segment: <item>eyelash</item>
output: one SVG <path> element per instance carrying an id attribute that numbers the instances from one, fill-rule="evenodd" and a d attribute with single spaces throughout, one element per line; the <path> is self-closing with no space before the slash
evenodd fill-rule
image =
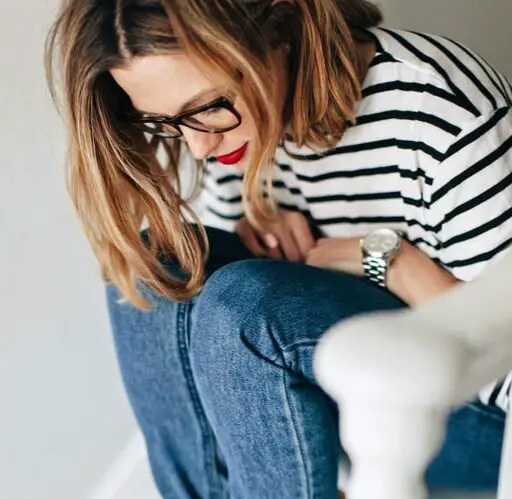
<path id="1" fill-rule="evenodd" d="M 212 115 L 217 113 L 221 111 L 221 108 L 215 107 L 217 108 L 212 108 L 208 110 L 202 112 L 204 113 L 201 114 L 208 115 Z"/>

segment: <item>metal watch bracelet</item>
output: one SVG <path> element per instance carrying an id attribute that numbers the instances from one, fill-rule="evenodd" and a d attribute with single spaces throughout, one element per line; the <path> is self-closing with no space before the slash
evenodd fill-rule
<path id="1" fill-rule="evenodd" d="M 387 261 L 381 258 L 374 257 L 370 256 L 366 256 L 363 260 L 363 265 L 366 278 L 371 282 L 381 287 L 387 287 L 386 282 L 387 266 Z"/>

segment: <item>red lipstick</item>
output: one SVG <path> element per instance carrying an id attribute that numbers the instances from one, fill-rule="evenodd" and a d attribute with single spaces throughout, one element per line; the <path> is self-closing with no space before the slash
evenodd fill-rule
<path id="1" fill-rule="evenodd" d="M 229 154 L 221 156 L 216 157 L 217 161 L 225 165 L 233 165 L 239 162 L 245 155 L 248 147 L 248 143 L 247 143 L 239 149 Z"/>

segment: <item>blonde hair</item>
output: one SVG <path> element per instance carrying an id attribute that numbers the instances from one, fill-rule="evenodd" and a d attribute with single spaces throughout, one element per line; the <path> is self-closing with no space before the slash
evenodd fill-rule
<path id="1" fill-rule="evenodd" d="M 179 163 L 182 151 L 178 142 L 155 138 L 148 141 L 143 134 L 121 118 L 132 103 L 111 77 L 109 70 L 128 64 L 133 57 L 181 51 L 228 81 L 248 109 L 247 119 L 258 133 L 251 143 L 252 153 L 244 177 L 243 196 L 246 215 L 254 224 L 263 227 L 271 221 L 274 212 L 264 198 L 261 177 L 270 165 L 284 119 L 292 141 L 318 149 L 331 147 L 340 140 L 347 126 L 354 118 L 356 104 L 360 97 L 363 66 L 355 47 L 354 38 L 358 30 L 378 25 L 382 20 L 379 8 L 364 0 L 284 0 L 275 4 L 270 0 L 66 0 L 48 37 L 46 51 L 48 81 L 55 100 L 57 91 L 54 69 L 58 63 L 65 119 L 69 135 L 67 181 L 70 194 L 83 228 L 99 262 L 104 279 L 114 284 L 128 301 L 141 308 L 148 308 L 149 304 L 136 285 L 139 279 L 159 294 L 174 300 L 188 300 L 202 288 L 208 244 L 204 229 L 180 192 Z M 290 46 L 290 86 L 284 116 L 279 116 L 272 97 L 277 86 L 269 60 L 272 50 L 285 43 Z M 162 255 L 173 255 L 183 273 L 182 279 L 172 274 L 162 264 Z M 159 146 L 165 150 L 167 160 L 164 166 L 156 159 Z M 140 233 L 143 219 L 149 224 L 149 237 L 143 240 Z M 186 219 L 197 221 L 199 229 L 194 229 Z M 196 173 L 198 184 L 202 168 L 198 163 Z"/>

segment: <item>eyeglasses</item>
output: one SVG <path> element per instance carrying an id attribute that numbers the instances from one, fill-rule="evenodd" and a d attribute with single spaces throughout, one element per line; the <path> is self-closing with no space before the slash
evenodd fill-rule
<path id="1" fill-rule="evenodd" d="M 163 138 L 180 138 L 183 134 L 180 127 L 185 126 L 197 131 L 212 134 L 224 133 L 232 130 L 240 126 L 242 120 L 241 116 L 228 97 L 220 97 L 212 102 L 180 114 L 172 118 L 165 117 L 141 116 L 128 115 L 127 120 L 135 126 L 147 133 Z"/>

